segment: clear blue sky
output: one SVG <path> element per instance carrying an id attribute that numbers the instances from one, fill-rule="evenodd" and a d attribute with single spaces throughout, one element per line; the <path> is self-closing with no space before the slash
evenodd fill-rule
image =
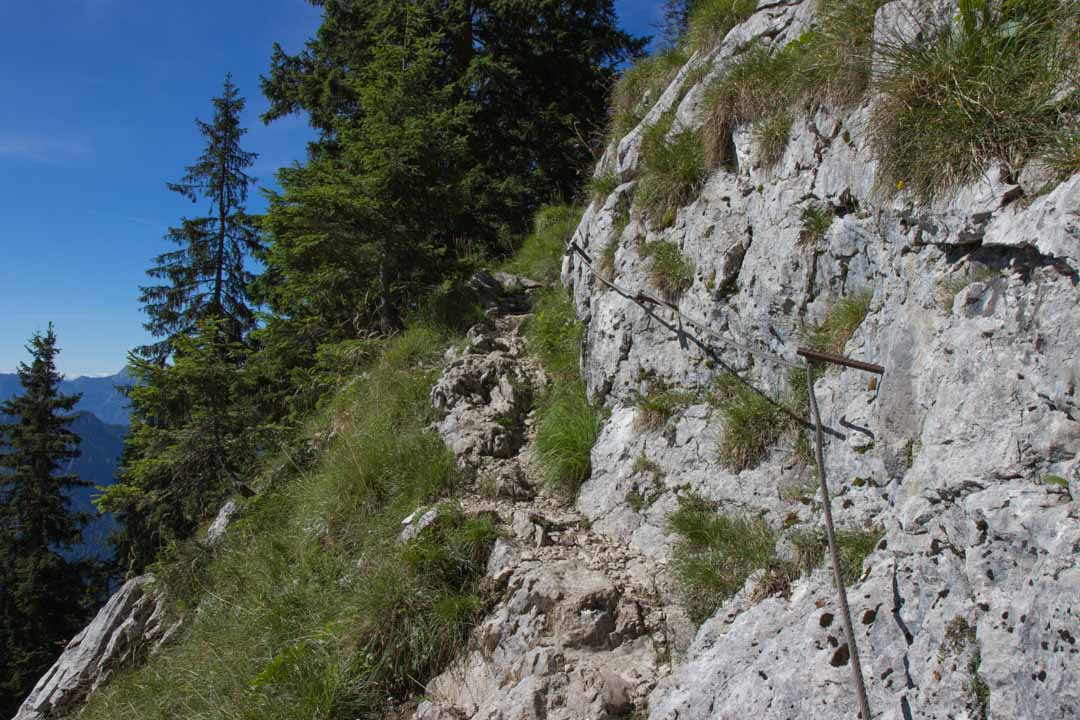
<path id="1" fill-rule="evenodd" d="M 169 247 L 161 238 L 169 225 L 201 209 L 164 188 L 164 182 L 177 180 L 202 149 L 193 118 L 210 118 L 210 98 L 218 93 L 227 70 L 248 101 L 246 148 L 260 154 L 254 174 L 270 186 L 276 168 L 302 158 L 310 133 L 303 118 L 286 118 L 265 127 L 257 118 L 267 105 L 258 90 L 258 77 L 267 71 L 274 41 L 294 53 L 319 25 L 319 11 L 304 0 L 0 0 L 0 161 L 0 372 L 10 372 L 26 355 L 23 347 L 31 334 L 54 321 L 62 349 L 60 369 L 70 376 L 112 373 L 122 368 L 128 349 L 146 341 L 137 296 L 151 258 Z M 623 26 L 637 34 L 651 34 L 661 0 L 617 0 Z M 261 211 L 261 199 L 255 198 L 248 209 Z"/>

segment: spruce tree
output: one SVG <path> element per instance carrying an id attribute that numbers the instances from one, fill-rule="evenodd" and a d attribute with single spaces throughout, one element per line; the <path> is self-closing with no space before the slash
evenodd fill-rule
<path id="1" fill-rule="evenodd" d="M 245 207 L 249 189 L 256 180 L 246 173 L 258 156 L 241 148 L 240 141 L 247 131 L 240 125 L 240 115 L 246 104 L 227 74 L 221 94 L 212 100 L 215 110 L 211 124 L 197 119 L 195 123 L 206 142 L 203 152 L 178 183 L 167 183 L 167 188 L 195 202 L 202 200 L 208 203 L 208 215 L 182 219 L 180 226 L 170 229 L 166 238 L 180 248 L 155 257 L 155 265 L 147 272 L 151 277 L 164 280 L 163 284 L 141 288 L 141 301 L 149 317 L 145 327 L 158 341 L 138 349 L 137 355 L 160 363 L 171 354 L 177 335 L 192 335 L 198 322 L 205 319 L 221 320 L 230 340 L 238 340 L 254 326 L 255 316 L 247 293 L 253 275 L 245 269 L 245 260 L 259 252 L 261 244 L 255 217 L 248 214 Z"/>
<path id="2" fill-rule="evenodd" d="M 239 124 L 244 101 L 227 75 L 222 95 L 212 100 L 216 111 L 212 123 L 196 122 L 207 145 L 179 183 L 169 183 L 167 188 L 197 202 L 201 199 L 210 203 L 210 215 L 184 221 L 167 236 L 181 248 L 158 257 L 148 274 L 167 283 L 143 289 L 142 300 L 150 321 L 145 325 L 158 342 L 136 349 L 128 359 L 134 382 L 129 391 L 132 423 L 121 459 L 120 481 L 108 488 L 97 502 L 99 509 L 117 514 L 124 527 L 114 539 L 119 560 L 135 571 L 152 561 L 161 548 L 185 539 L 203 518 L 214 511 L 230 489 L 250 493 L 242 479 L 254 457 L 254 438 L 244 417 L 255 393 L 244 385 L 249 332 L 256 324 L 249 290 L 254 275 L 245 269 L 245 261 L 262 251 L 257 219 L 244 210 L 249 188 L 255 181 L 247 172 L 257 155 L 242 150 L 239 143 L 246 131 Z"/>
<path id="3" fill-rule="evenodd" d="M 68 499 L 69 491 L 89 484 L 63 471 L 78 455 L 80 438 L 67 428 L 75 418 L 70 414 L 80 396 L 59 393 L 62 376 L 56 369 L 57 343 L 52 324 L 44 335 L 35 334 L 27 349 L 33 356 L 30 364 L 21 363 L 17 371 L 24 393 L 0 405 L 3 421 L 0 425 L 0 715 L 10 716 L 86 619 L 87 567 L 81 562 L 66 559 L 63 553 L 79 542 L 86 517 L 71 510 Z"/>

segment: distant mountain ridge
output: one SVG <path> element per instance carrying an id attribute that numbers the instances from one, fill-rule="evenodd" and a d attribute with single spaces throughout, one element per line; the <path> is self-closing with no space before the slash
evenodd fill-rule
<path id="1" fill-rule="evenodd" d="M 78 412 L 90 412 L 107 425 L 117 425 L 127 427 L 130 423 L 129 417 L 130 407 L 127 399 L 115 388 L 131 383 L 127 367 L 114 375 L 99 377 L 84 376 L 64 380 L 61 384 L 61 392 L 68 394 L 82 394 L 82 398 L 74 410 Z M 21 393 L 22 389 L 17 374 L 12 373 L 8 374 L 0 373 L 0 402 Z"/>

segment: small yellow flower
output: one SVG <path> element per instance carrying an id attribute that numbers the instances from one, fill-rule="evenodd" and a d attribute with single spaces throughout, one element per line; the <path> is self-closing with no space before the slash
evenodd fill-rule
<path id="1" fill-rule="evenodd" d="M 904 190 L 905 186 L 905 182 L 901 179 L 897 184 L 897 189 L 901 191 Z"/>

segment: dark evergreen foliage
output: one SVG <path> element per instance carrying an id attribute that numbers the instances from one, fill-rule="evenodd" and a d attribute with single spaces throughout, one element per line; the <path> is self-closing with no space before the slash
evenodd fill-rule
<path id="1" fill-rule="evenodd" d="M 255 317 L 246 290 L 253 276 L 244 267 L 245 259 L 257 253 L 261 246 L 255 218 L 246 212 L 245 205 L 249 188 L 256 180 L 246 173 L 256 159 L 256 154 L 241 150 L 240 140 L 247 131 L 240 126 L 240 115 L 246 103 L 227 75 L 221 96 L 213 99 L 215 111 L 212 123 L 195 120 L 200 133 L 206 140 L 204 151 L 179 182 L 167 184 L 168 189 L 196 202 L 203 200 L 210 204 L 208 216 L 182 219 L 180 226 L 170 229 L 166 237 L 180 248 L 158 256 L 148 275 L 166 282 L 160 285 L 143 287 L 140 299 L 149 317 L 145 327 L 159 341 L 138 349 L 139 356 L 161 362 L 171 354 L 176 336 L 192 333 L 199 320 L 214 318 L 225 320 L 225 331 L 236 341 L 253 326 Z"/>
<path id="2" fill-rule="evenodd" d="M 10 716 L 86 619 L 91 568 L 84 562 L 66 559 L 62 553 L 79 542 L 86 517 L 70 510 L 68 492 L 88 484 L 62 470 L 79 455 L 79 437 L 68 429 L 78 396 L 60 394 L 58 387 L 63 378 L 54 364 L 59 351 L 51 323 L 45 335 L 35 334 L 28 347 L 33 360 L 17 369 L 23 393 L 0 404 L 4 421 L 0 426 L 0 715 Z"/>

